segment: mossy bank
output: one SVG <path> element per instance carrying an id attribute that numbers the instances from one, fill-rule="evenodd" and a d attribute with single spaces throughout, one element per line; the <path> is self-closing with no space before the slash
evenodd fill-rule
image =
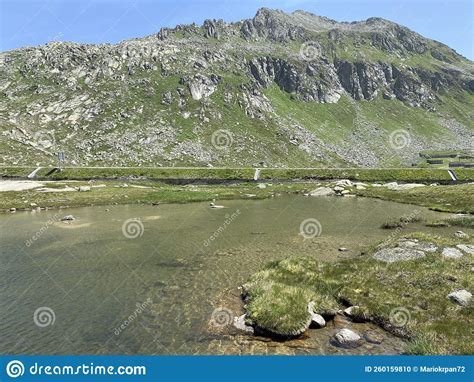
<path id="1" fill-rule="evenodd" d="M 287 339 L 303 332 L 311 319 L 307 304 L 312 304 L 313 312 L 329 320 L 344 309 L 351 306 L 350 316 L 353 321 L 369 321 L 409 341 L 404 353 L 417 354 L 472 354 L 474 350 L 472 341 L 468 340 L 474 323 L 473 304 L 471 298 L 461 301 L 453 297 L 453 293 L 470 294 L 473 290 L 473 259 L 474 247 L 469 239 L 439 237 L 416 233 L 406 237 L 393 237 L 359 257 L 330 264 L 318 262 L 310 258 L 297 256 L 268 264 L 266 268 L 252 276 L 243 287 L 247 318 L 247 322 L 255 326 L 260 333 Z M 448 254 L 457 253 L 456 257 Z"/>

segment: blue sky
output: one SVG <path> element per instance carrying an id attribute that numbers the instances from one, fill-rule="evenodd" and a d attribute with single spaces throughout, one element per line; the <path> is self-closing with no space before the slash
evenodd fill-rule
<path id="1" fill-rule="evenodd" d="M 122 40 L 156 33 L 163 26 L 173 26 L 177 24 L 194 22 L 201 24 L 205 18 L 222 18 L 227 21 L 235 21 L 245 18 L 251 18 L 259 7 L 277 8 L 286 11 L 302 9 L 341 21 L 361 20 L 374 16 L 382 17 L 402 24 L 428 37 L 442 42 L 450 46 L 466 57 L 474 59 L 474 40 L 473 36 L 474 0 L 320 0 L 316 1 L 300 0 L 241 0 L 237 1 L 221 0 L 58 0 L 0 0 L 0 52 L 24 46 L 36 45 L 58 40 L 91 43 L 114 43 Z"/>

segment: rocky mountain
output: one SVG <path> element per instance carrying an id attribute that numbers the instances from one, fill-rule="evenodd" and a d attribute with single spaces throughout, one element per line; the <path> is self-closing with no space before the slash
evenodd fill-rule
<path id="1" fill-rule="evenodd" d="M 202 26 L 194 24 L 162 29 L 154 35 L 117 44 L 90 45 L 56 41 L 42 46 L 24 48 L 0 54 L 0 161 L 6 164 L 53 164 L 58 151 L 66 152 L 66 162 L 71 165 L 218 166 L 248 166 L 264 164 L 270 166 L 386 166 L 411 164 L 421 150 L 470 149 L 474 140 L 474 63 L 443 44 L 426 38 L 402 26 L 380 18 L 371 18 L 361 22 L 342 23 L 302 11 L 287 14 L 278 10 L 260 9 L 253 19 L 228 24 L 222 20 L 206 20 Z"/>

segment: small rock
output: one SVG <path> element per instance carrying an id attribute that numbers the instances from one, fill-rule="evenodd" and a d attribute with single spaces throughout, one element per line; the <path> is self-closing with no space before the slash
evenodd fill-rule
<path id="1" fill-rule="evenodd" d="M 340 180 L 336 182 L 336 186 L 348 187 L 352 187 L 353 185 L 353 184 L 350 180 L 346 179 L 341 179 L 343 180 Z"/>
<path id="2" fill-rule="evenodd" d="M 311 326 L 315 326 L 321 328 L 326 326 L 326 322 L 324 318 L 321 315 L 317 314 L 313 314 L 311 317 Z"/>
<path id="3" fill-rule="evenodd" d="M 375 344 L 380 344 L 383 342 L 384 338 L 382 335 L 372 330 L 369 330 L 364 333 L 364 338 L 367 342 Z"/>
<path id="4" fill-rule="evenodd" d="M 469 254 L 474 254 L 474 245 L 461 244 L 459 244 L 455 246 L 465 252 Z"/>
<path id="5" fill-rule="evenodd" d="M 358 334 L 351 330 L 346 328 L 345 328 L 336 333 L 336 334 L 333 338 L 333 344 L 346 348 L 352 348 L 357 347 L 361 345 L 361 338 Z"/>
<path id="6" fill-rule="evenodd" d="M 267 187 L 265 184 L 261 183 L 256 186 L 260 189 L 266 189 Z"/>
<path id="7" fill-rule="evenodd" d="M 344 190 L 340 192 L 342 193 L 340 194 L 345 195 L 350 194 L 350 191 L 348 190 Z"/>
<path id="8" fill-rule="evenodd" d="M 76 218 L 72 215 L 68 215 L 64 216 L 61 220 L 62 221 L 74 221 L 75 219 Z"/>
<path id="9" fill-rule="evenodd" d="M 314 302 L 310 302 L 308 305 L 308 313 L 310 314 L 311 318 L 310 327 L 312 327 L 321 328 L 326 326 L 326 322 L 324 318 L 321 315 L 314 312 Z"/>
<path id="10" fill-rule="evenodd" d="M 338 251 L 343 252 L 347 252 L 348 250 L 349 249 L 345 247 L 342 247 L 338 248 Z"/>
<path id="11" fill-rule="evenodd" d="M 364 190 L 367 188 L 361 185 L 356 185 L 356 189 L 359 190 Z"/>
<path id="12" fill-rule="evenodd" d="M 442 254 L 443 257 L 448 258 L 457 259 L 463 257 L 463 253 L 459 250 L 455 248 L 452 248 L 448 247 L 443 249 Z"/>
<path id="13" fill-rule="evenodd" d="M 30 203 L 31 208 L 32 207 L 36 207 L 38 205 L 35 203 Z"/>
<path id="14" fill-rule="evenodd" d="M 465 290 L 458 290 L 448 294 L 447 298 L 459 305 L 463 306 L 467 306 L 469 303 L 472 297 L 472 295 L 469 291 Z"/>
<path id="15" fill-rule="evenodd" d="M 254 328 L 251 326 L 246 324 L 245 320 L 246 316 L 245 314 L 238 317 L 234 317 L 233 322 L 234 327 L 235 327 L 240 330 L 253 334 L 254 332 Z"/>
<path id="16" fill-rule="evenodd" d="M 359 308 L 359 306 L 351 306 L 347 308 L 342 312 L 347 316 L 350 317 L 354 316 L 353 315 L 353 310 Z"/>
<path id="17" fill-rule="evenodd" d="M 344 188 L 339 186 L 336 186 L 332 189 L 336 192 L 341 192 L 345 190 Z"/>
<path id="18" fill-rule="evenodd" d="M 16 208 L 10 208 L 9 211 L 12 212 L 16 212 Z"/>
<path id="19" fill-rule="evenodd" d="M 469 235 L 462 231 L 457 231 L 453 234 L 457 237 L 460 238 L 469 238 Z"/>
<path id="20" fill-rule="evenodd" d="M 80 186 L 78 189 L 79 192 L 84 192 L 91 191 L 91 187 L 89 186 Z"/>

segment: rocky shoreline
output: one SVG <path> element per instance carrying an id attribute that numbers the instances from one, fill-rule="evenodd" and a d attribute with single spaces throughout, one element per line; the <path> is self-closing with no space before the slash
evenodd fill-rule
<path id="1" fill-rule="evenodd" d="M 368 255 L 334 264 L 318 264 L 312 260 L 295 258 L 272 263 L 262 271 L 252 276 L 242 289 L 245 314 L 235 319 L 235 326 L 249 333 L 274 339 L 288 341 L 305 336 L 308 330 L 322 330 L 336 318 L 342 316 L 354 323 L 372 323 L 407 341 L 405 352 L 419 354 L 426 352 L 436 354 L 462 354 L 469 351 L 471 345 L 459 343 L 460 339 L 449 332 L 444 333 L 438 332 L 436 321 L 453 323 L 461 313 L 467 322 L 455 323 L 466 330 L 472 320 L 472 292 L 474 288 L 472 282 L 474 241 L 466 234 L 452 238 L 431 237 L 420 233 L 404 237 L 397 237 L 379 245 Z M 353 348 L 360 347 L 365 341 L 378 340 L 345 327 L 334 333 L 329 342 L 335 346 Z M 429 339 L 433 336 L 447 338 L 449 344 Z M 429 331 L 424 327 L 432 322 L 434 328 Z M 404 286 L 393 285 L 397 281 Z"/>

